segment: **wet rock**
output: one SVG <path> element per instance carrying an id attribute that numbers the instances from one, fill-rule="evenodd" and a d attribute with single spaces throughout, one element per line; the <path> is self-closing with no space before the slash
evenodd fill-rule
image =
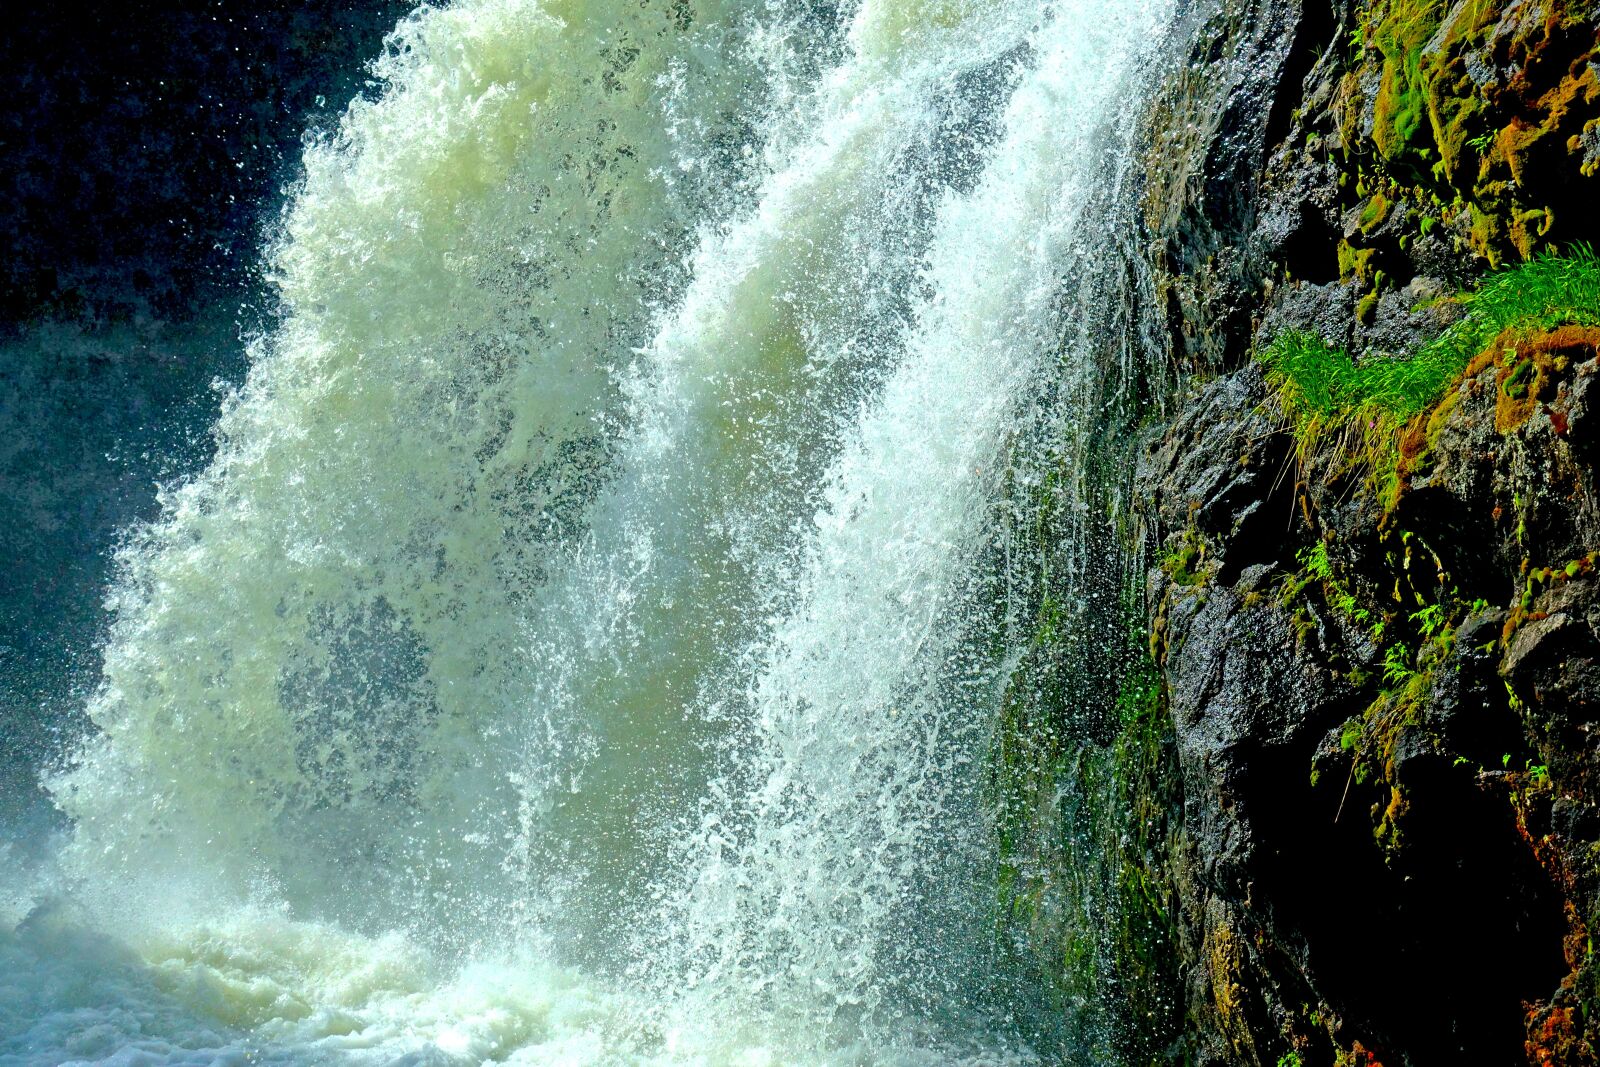
<path id="1" fill-rule="evenodd" d="M 1182 803 L 1166 863 L 1185 984 L 1188 1058 L 1200 1064 L 1593 1064 L 1600 1045 L 1600 974 L 1585 949 L 1600 906 L 1600 751 L 1591 710 L 1600 681 L 1595 402 L 1600 338 L 1562 329 L 1505 339 L 1529 367 L 1484 355 L 1395 441 L 1392 479 L 1375 478 L 1360 425 L 1319 436 L 1292 432 L 1251 354 L 1285 330 L 1307 330 L 1360 361 L 1408 357 L 1462 313 L 1456 297 L 1492 269 L 1573 241 L 1600 241 L 1600 215 L 1592 211 L 1600 112 L 1596 11 L 1543 0 L 1358 5 L 1227 0 L 1214 7 L 1184 7 L 1176 32 L 1189 50 L 1149 107 L 1143 212 L 1155 313 L 1176 379 L 1131 490 L 1142 522 L 1150 644 L 1163 679 Z"/>
<path id="2" fill-rule="evenodd" d="M 1426 551 L 1409 535 L 1410 558 L 1374 531 L 1386 520 L 1373 498 L 1346 507 L 1341 527 L 1320 521 L 1339 495 L 1317 480 L 1253 480 L 1245 473 L 1284 459 L 1282 438 L 1262 412 L 1260 374 L 1248 368 L 1201 389 L 1139 473 L 1167 546 L 1200 535 L 1207 549 L 1195 582 L 1156 567 L 1150 579 L 1185 796 L 1184 821 L 1195 859 L 1181 888 L 1192 924 L 1190 942 L 1215 946 L 1250 930 L 1254 950 L 1228 958 L 1232 976 L 1222 983 L 1211 960 L 1191 986 L 1195 1017 L 1212 1020 L 1215 1062 L 1273 1062 L 1284 1046 L 1238 1033 L 1266 1021 L 1310 1048 L 1363 1048 L 1391 1063 L 1446 1064 L 1492 1049 L 1492 1062 L 1512 1062 L 1524 1040 L 1524 1003 L 1550 1003 L 1568 969 L 1561 947 L 1571 927 L 1549 853 L 1532 848 L 1506 789 L 1529 789 L 1545 753 L 1535 736 L 1544 715 L 1572 724 L 1600 653 L 1580 612 L 1595 602 L 1586 582 L 1571 581 L 1535 606 L 1551 610 L 1503 641 L 1515 604 L 1486 604 L 1457 619 L 1442 645 L 1402 612 L 1386 617 L 1416 658 L 1401 682 L 1379 679 L 1378 647 L 1342 600 L 1347 588 L 1378 589 L 1419 581 L 1407 571 L 1440 566 L 1437 557 L 1501 573 L 1500 581 L 1479 580 L 1509 602 L 1515 573 L 1504 551 L 1484 555 L 1485 538 L 1515 538 L 1511 525 L 1472 526 L 1450 518 L 1493 502 L 1495 465 L 1526 442 L 1494 432 L 1494 393 L 1458 405 L 1437 441 L 1430 477 L 1413 481 L 1387 522 L 1436 513 Z M 1320 537 L 1353 538 L 1365 527 L 1372 544 L 1338 555 L 1347 571 L 1321 583 L 1307 579 L 1298 555 Z M 1282 506 L 1273 552 L 1234 543 L 1267 502 Z M 1426 1002 L 1396 1000 L 1371 985 L 1374 965 L 1403 985 L 1428 983 Z M 1498 943 L 1465 951 L 1454 932 L 1466 921 L 1494 926 Z M 1522 714 L 1508 698 L 1504 680 L 1534 692 Z M 1353 876 L 1365 887 L 1359 900 L 1339 887 Z M 1252 563 L 1234 569 L 1224 563 L 1242 550 Z M 1565 809 L 1566 825 L 1589 825 L 1577 811 Z M 1493 958 L 1490 979 L 1473 965 Z M 1347 923 L 1368 933 L 1353 944 Z"/>
<path id="3" fill-rule="evenodd" d="M 1461 315 L 1459 306 L 1443 299 L 1452 290 L 1438 279 L 1419 276 L 1402 288 L 1381 293 L 1376 304 L 1372 322 L 1368 325 L 1357 324 L 1351 347 L 1368 357 L 1403 357 L 1416 351 L 1423 343 L 1434 338 Z"/>
<path id="4" fill-rule="evenodd" d="M 1280 288 L 1272 305 L 1265 315 L 1259 333 L 1262 340 L 1269 341 L 1286 330 L 1302 330 L 1314 333 L 1333 348 L 1348 349 L 1353 345 L 1356 307 L 1361 294 L 1354 284 L 1335 281 L 1320 285 L 1294 281 Z"/>
<path id="5" fill-rule="evenodd" d="M 1593 576 L 1600 535 L 1593 400 L 1600 353 L 1580 330 L 1507 342 L 1534 354 L 1526 388 L 1509 387 L 1506 361 L 1482 358 L 1406 433 L 1393 491 L 1379 492 L 1348 445 L 1332 438 L 1295 446 L 1248 351 L 1286 330 L 1306 330 L 1362 359 L 1402 358 L 1439 334 L 1461 313 L 1453 296 L 1489 268 L 1565 240 L 1600 237 L 1600 215 L 1572 211 L 1600 120 L 1600 95 L 1587 88 L 1595 20 L 1540 0 L 1428 8 L 1415 129 L 1397 127 L 1396 71 L 1375 33 L 1394 7 L 1245 11 L 1268 27 L 1294 26 L 1278 46 L 1234 22 L 1168 98 L 1158 126 L 1187 132 L 1153 142 L 1180 161 L 1146 193 L 1157 278 L 1178 366 L 1199 372 L 1135 477 L 1151 564 L 1146 580 L 1153 642 L 1167 689 L 1181 778 L 1185 853 L 1172 857 L 1196 1061 L 1208 1064 L 1314 1064 L 1592 1063 L 1600 1041 L 1600 981 L 1584 947 L 1600 909 L 1600 763 L 1593 704 L 1600 689 L 1600 599 Z M 1234 128 L 1268 82 L 1277 94 L 1253 141 Z M 1251 87 L 1219 68 L 1244 55 L 1267 63 Z M 1193 176 L 1243 175 L 1228 196 Z"/>

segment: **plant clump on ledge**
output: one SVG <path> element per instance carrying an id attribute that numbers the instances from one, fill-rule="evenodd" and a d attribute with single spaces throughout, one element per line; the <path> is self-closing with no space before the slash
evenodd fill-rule
<path id="1" fill-rule="evenodd" d="M 1256 354 L 1266 369 L 1276 406 L 1292 427 L 1301 460 L 1330 443 L 1342 453 L 1363 462 L 1387 505 L 1394 501 L 1404 442 L 1409 438 L 1426 439 L 1420 425 L 1476 357 L 1503 341 L 1507 353 L 1514 353 L 1517 338 L 1532 338 L 1570 326 L 1600 327 L 1600 257 L 1588 246 L 1578 246 L 1568 256 L 1545 255 L 1491 276 L 1476 292 L 1457 297 L 1464 314 L 1439 335 L 1406 357 L 1373 356 L 1361 359 L 1330 345 L 1311 330 L 1284 330 Z M 1513 358 L 1508 362 L 1512 375 L 1527 370 Z M 1511 380 L 1507 387 L 1515 393 L 1520 383 Z"/>

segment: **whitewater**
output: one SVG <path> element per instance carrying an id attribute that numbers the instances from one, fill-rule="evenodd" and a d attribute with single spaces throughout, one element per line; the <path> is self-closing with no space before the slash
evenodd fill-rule
<path id="1" fill-rule="evenodd" d="M 771 0 L 465 0 L 404 19 L 373 66 L 382 92 L 351 103 L 335 135 L 311 142 L 264 259 L 278 315 L 215 427 L 216 457 L 201 475 L 164 493 L 161 519 L 126 534 L 90 734 L 46 783 L 68 824 L 46 864 L 0 866 L 0 1063 L 1028 1064 L 1040 1058 L 1017 1009 L 1035 995 L 994 953 L 995 846 L 983 785 L 996 711 L 1015 650 L 995 646 L 980 569 L 1014 441 L 1045 377 L 1075 366 L 1068 274 L 1109 243 L 1090 209 L 1169 13 L 1163 0 L 862 0 L 859 7 Z"/>

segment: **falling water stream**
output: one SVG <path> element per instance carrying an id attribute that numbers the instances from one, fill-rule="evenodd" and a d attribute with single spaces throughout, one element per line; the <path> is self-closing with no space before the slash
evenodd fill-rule
<path id="1" fill-rule="evenodd" d="M 772 0 L 464 0 L 402 21 L 375 67 L 383 93 L 351 105 L 336 136 L 312 144 L 267 261 L 282 313 L 220 417 L 210 468 L 163 497 L 163 517 L 126 538 L 90 736 L 47 785 L 70 824 L 52 863 L 0 888 L 0 1062 L 723 1064 L 1029 1063 L 1036 1057 L 1010 1006 L 1030 993 L 993 959 L 994 843 L 981 794 L 985 758 L 1007 660 L 976 634 L 972 587 L 1013 434 L 1040 376 L 1071 360 L 1063 274 L 1107 242 L 1088 213 L 1110 130 L 1133 108 L 1141 61 L 1167 15 L 1162 0 L 864 0 L 854 9 Z"/>

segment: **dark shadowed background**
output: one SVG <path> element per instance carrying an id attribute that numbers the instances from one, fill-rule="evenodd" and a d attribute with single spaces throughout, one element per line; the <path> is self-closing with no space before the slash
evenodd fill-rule
<path id="1" fill-rule="evenodd" d="M 82 727 L 81 704 L 97 673 L 96 643 L 106 621 L 102 603 L 119 530 L 157 512 L 157 487 L 192 472 L 210 453 L 209 429 L 222 393 L 245 373 L 244 339 L 271 320 L 270 300 L 259 283 L 260 254 L 298 169 L 302 137 L 330 134 L 349 98 L 372 87 L 365 68 L 409 3 L 392 0 L 261 0 L 191 3 L 34 4 L 15 9 L 0 40 L 0 739 L 0 821 L 49 823 L 34 777 Z"/>

